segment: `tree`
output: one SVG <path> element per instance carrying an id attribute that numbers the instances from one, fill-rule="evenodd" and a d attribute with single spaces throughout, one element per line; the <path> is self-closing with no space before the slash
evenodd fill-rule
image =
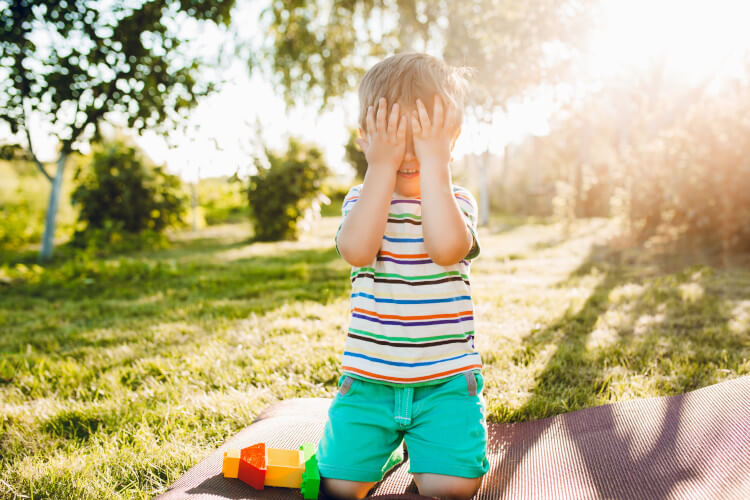
<path id="1" fill-rule="evenodd" d="M 105 9 L 101 3 L 84 0 L 14 0 L 0 3 L 0 119 L 8 123 L 13 134 L 23 134 L 28 154 L 51 185 L 40 257 L 43 262 L 52 256 L 56 216 L 64 170 L 69 156 L 80 142 L 90 135 L 98 137 L 100 123 L 112 111 L 127 119 L 128 126 L 138 131 L 172 120 L 196 103 L 197 97 L 211 90 L 210 86 L 201 86 L 196 79 L 196 72 L 200 65 L 200 60 L 179 51 L 182 41 L 171 27 L 187 17 L 227 24 L 235 0 L 157 0 L 142 2 L 117 2 Z M 60 144 L 55 175 L 49 173 L 35 153 L 31 130 L 32 116 L 39 117 L 49 124 Z"/>
<path id="2" fill-rule="evenodd" d="M 473 103 L 483 110 L 501 106 L 535 86 L 563 79 L 573 68 L 575 57 L 584 46 L 598 2 L 591 0 L 473 0 L 462 2 L 433 2 L 426 0 L 398 0 L 392 3 L 381 0 L 332 0 L 326 1 L 276 0 L 265 10 L 269 31 L 263 52 L 284 91 L 288 104 L 303 98 L 310 100 L 322 98 L 323 103 L 354 88 L 372 60 L 398 51 L 427 49 L 440 51 L 448 63 L 475 68 Z"/>

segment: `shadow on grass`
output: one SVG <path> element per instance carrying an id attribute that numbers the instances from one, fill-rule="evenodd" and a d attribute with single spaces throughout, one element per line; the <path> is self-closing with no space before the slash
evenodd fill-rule
<path id="1" fill-rule="evenodd" d="M 547 346 L 556 345 L 554 352 L 536 379 L 531 398 L 510 416 L 512 421 L 540 419 L 605 403 L 617 398 L 617 391 L 610 387 L 613 375 L 618 371 L 654 379 L 660 396 L 679 394 L 715 383 L 726 377 L 726 372 L 739 373 L 749 349 L 742 344 L 741 335 L 729 329 L 730 301 L 750 298 L 748 287 L 725 287 L 712 270 L 689 268 L 674 274 L 661 274 L 644 281 L 636 270 L 623 265 L 619 254 L 608 252 L 607 247 L 595 247 L 582 265 L 569 276 L 568 285 L 595 270 L 600 273 L 600 281 L 579 311 L 568 313 L 544 329 L 533 332 L 525 339 L 526 347 L 518 357 L 530 359 Z M 659 437 L 650 453 L 635 460 L 629 452 L 632 443 L 616 434 L 612 408 L 605 420 L 612 447 L 626 450 L 621 457 L 623 467 L 636 472 L 643 481 L 659 481 L 662 491 L 671 491 L 679 482 L 701 472 L 682 468 L 678 464 L 658 470 L 652 466 L 655 461 L 668 462 L 677 438 L 676 422 L 681 421 L 682 399 L 675 399 L 669 406 Z M 616 337 L 603 347 L 592 347 L 591 340 L 599 319 L 610 309 L 623 308 L 623 299 L 612 300 L 613 290 L 634 281 L 642 293 L 624 299 L 626 306 L 623 310 L 632 320 L 629 326 L 617 328 Z M 597 467 L 598 457 L 580 441 L 577 445 L 601 498 L 609 498 L 614 491 L 627 491 L 626 477 L 620 477 L 617 470 L 603 470 Z M 548 420 L 536 421 L 526 434 L 511 436 L 509 446 L 524 450 L 501 466 L 504 493 L 527 452 L 552 423 Z M 567 429 L 576 439 L 575 429 Z"/>
<path id="2" fill-rule="evenodd" d="M 205 260 L 183 264 L 156 258 L 101 260 L 72 260 L 44 269 L 2 289 L 3 302 L 0 306 L 0 317 L 8 333 L 0 343 L 0 351 L 10 353 L 32 348 L 45 352 L 84 347 L 88 345 L 99 347 L 120 342 L 118 338 L 86 339 L 86 333 L 98 329 L 124 326 L 127 330 L 142 332 L 152 325 L 177 321 L 189 322 L 242 319 L 254 314 L 261 314 L 301 299 L 325 304 L 347 296 L 349 288 L 345 266 L 332 248 L 278 251 L 274 254 L 250 257 L 229 262 Z"/>
<path id="3" fill-rule="evenodd" d="M 124 255 L 135 258 L 143 258 L 172 259 L 187 256 L 195 257 L 207 255 L 220 251 L 224 251 L 249 245 L 255 242 L 250 238 L 246 238 L 231 240 L 227 238 L 205 237 L 198 237 L 174 242 L 169 248 L 153 251 L 142 251 Z"/>

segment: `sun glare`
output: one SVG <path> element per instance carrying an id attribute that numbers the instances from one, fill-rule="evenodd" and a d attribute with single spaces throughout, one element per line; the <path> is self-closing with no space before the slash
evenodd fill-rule
<path id="1" fill-rule="evenodd" d="M 666 0 L 653 1 L 643 0 L 609 0 L 604 2 L 604 18 L 592 38 L 588 61 L 592 76 L 605 79 L 663 64 L 669 75 L 686 83 L 695 83 L 716 74 L 728 74 L 737 70 L 742 55 L 750 49 L 750 31 L 746 28 L 750 15 L 750 2 L 743 0 L 706 1 Z"/>

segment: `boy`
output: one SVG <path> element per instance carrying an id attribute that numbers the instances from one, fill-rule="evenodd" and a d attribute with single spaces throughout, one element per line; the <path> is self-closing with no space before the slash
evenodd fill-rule
<path id="1" fill-rule="evenodd" d="M 409 53 L 389 57 L 369 70 L 360 84 L 360 145 L 369 163 L 363 184 L 351 189 L 342 206 L 343 221 L 336 236 L 336 248 L 352 267 L 351 320 L 343 359 L 342 376 L 317 453 L 325 493 L 335 498 L 362 498 L 389 468 L 402 460 L 401 443 L 406 441 L 411 470 L 421 495 L 463 499 L 474 497 L 488 468 L 480 356 L 474 348 L 473 313 L 469 283 L 469 261 L 480 253 L 475 233 L 476 203 L 467 191 L 451 184 L 449 165 L 451 152 L 460 131 L 464 81 L 461 71 L 429 55 Z"/>

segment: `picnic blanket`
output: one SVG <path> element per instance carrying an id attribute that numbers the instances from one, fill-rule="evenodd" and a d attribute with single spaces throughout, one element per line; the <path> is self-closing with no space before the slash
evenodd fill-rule
<path id="1" fill-rule="evenodd" d="M 508 424 L 489 424 L 488 452 L 490 468 L 475 499 L 505 499 L 595 498 L 618 499 L 750 499 L 750 375 L 675 396 L 632 400 L 577 411 L 540 420 Z M 227 448 L 241 448 L 259 441 L 276 448 L 298 448 L 302 442 L 318 442 L 322 433 L 330 400 L 321 398 L 285 400 L 268 408 L 249 426 L 187 472 L 157 498 L 161 500 L 278 499 L 302 499 L 299 490 L 270 487 L 258 492 L 238 480 L 224 478 L 221 473 L 223 453 Z M 369 494 L 383 499 L 421 499 L 410 475 L 408 459 L 387 475 Z"/>

